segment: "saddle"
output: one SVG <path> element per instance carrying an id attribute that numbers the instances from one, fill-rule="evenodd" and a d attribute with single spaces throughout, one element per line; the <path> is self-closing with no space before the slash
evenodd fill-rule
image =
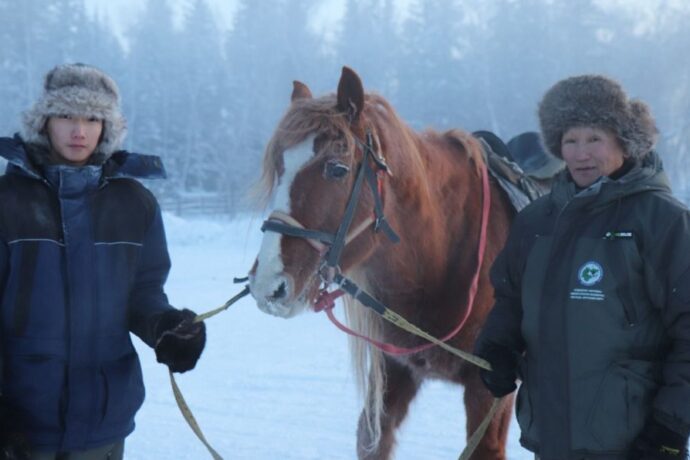
<path id="1" fill-rule="evenodd" d="M 534 178 L 524 171 L 520 165 L 514 161 L 507 146 L 498 136 L 488 131 L 477 131 L 472 134 L 479 140 L 483 148 L 483 153 L 489 172 L 497 181 L 508 197 L 516 211 L 520 211 L 530 203 L 549 192 L 549 187 L 544 182 Z"/>

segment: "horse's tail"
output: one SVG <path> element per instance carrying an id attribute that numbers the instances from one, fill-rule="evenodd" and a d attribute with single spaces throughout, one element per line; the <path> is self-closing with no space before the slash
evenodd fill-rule
<path id="1" fill-rule="evenodd" d="M 367 446 L 361 446 L 368 451 L 375 451 L 381 438 L 381 419 L 383 415 L 383 397 L 385 389 L 384 358 L 381 351 L 360 338 L 349 336 L 349 342 L 353 369 L 357 386 L 364 403 L 363 415 L 367 437 L 372 442 Z M 359 304 L 350 297 L 345 297 L 344 302 L 347 322 L 351 328 L 361 334 L 376 340 L 382 340 L 382 320 L 375 312 Z M 369 291 L 366 279 L 362 278 L 353 280 L 365 290 Z"/>

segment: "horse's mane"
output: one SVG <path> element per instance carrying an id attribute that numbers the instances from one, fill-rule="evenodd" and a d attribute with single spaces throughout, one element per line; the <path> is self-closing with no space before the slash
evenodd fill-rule
<path id="1" fill-rule="evenodd" d="M 262 176 L 257 190 L 259 195 L 266 200 L 272 194 L 283 168 L 283 152 L 302 142 L 311 134 L 327 133 L 325 138 L 332 142 L 344 142 L 347 153 L 353 150 L 355 143 L 349 121 L 344 113 L 338 110 L 335 93 L 316 98 L 304 98 L 293 101 L 278 125 L 265 150 L 264 155 Z M 398 115 L 393 107 L 380 94 L 368 93 L 365 97 L 365 106 L 363 115 L 374 128 L 375 141 L 380 149 L 381 137 L 385 135 L 388 141 L 387 150 L 395 152 L 395 158 L 386 158 L 394 167 L 393 173 L 420 174 L 424 169 L 424 161 L 419 151 L 417 135 Z M 447 141 L 463 144 L 467 153 L 472 151 L 457 132 L 452 131 L 443 135 L 429 132 L 423 135 L 445 137 Z M 325 144 L 321 147 L 326 151 L 334 151 L 334 146 Z M 385 150 L 382 154 L 386 156 Z"/>
<path id="2" fill-rule="evenodd" d="M 263 169 L 259 193 L 266 198 L 271 195 L 283 168 L 283 152 L 288 149 L 304 141 L 310 134 L 329 132 L 333 134 L 329 139 L 338 138 L 337 133 L 343 133 L 348 151 L 353 147 L 354 140 L 349 130 L 348 121 L 342 113 L 336 110 L 336 96 L 332 94 L 323 97 L 298 99 L 293 101 L 277 127 L 264 152 Z"/>

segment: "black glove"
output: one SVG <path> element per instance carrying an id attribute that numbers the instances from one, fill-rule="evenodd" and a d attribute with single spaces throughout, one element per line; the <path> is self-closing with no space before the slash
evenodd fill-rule
<path id="1" fill-rule="evenodd" d="M 194 368 L 205 346 L 206 336 L 205 324 L 201 322 L 194 323 L 195 313 L 187 309 L 181 310 L 170 310 L 161 314 L 156 325 L 156 340 L 155 350 L 157 361 L 167 365 L 172 372 L 185 372 Z"/>
<path id="2" fill-rule="evenodd" d="M 22 435 L 11 430 L 9 423 L 9 417 L 8 412 L 2 397 L 0 395 L 0 460 L 30 460 L 30 447 L 26 438 Z"/>
<path id="3" fill-rule="evenodd" d="M 518 354 L 502 347 L 490 347 L 476 353 L 481 357 L 488 361 L 492 367 L 492 371 L 488 371 L 484 369 L 480 369 L 480 377 L 487 389 L 491 392 L 494 397 L 499 398 L 513 392 L 517 387 L 516 383 L 517 377 Z"/>
<path id="4" fill-rule="evenodd" d="M 688 457 L 687 445 L 688 441 L 688 434 L 683 435 L 672 430 L 652 419 L 650 419 L 640 434 L 633 442 L 631 450 L 628 456 L 629 460 L 686 460 Z"/>

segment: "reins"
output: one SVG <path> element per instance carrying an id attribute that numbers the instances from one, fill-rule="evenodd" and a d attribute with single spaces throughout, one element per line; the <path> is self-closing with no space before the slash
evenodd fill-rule
<path id="1" fill-rule="evenodd" d="M 460 332 L 473 311 L 474 302 L 478 288 L 479 277 L 483 263 L 486 246 L 487 232 L 491 201 L 489 181 L 486 167 L 482 164 L 481 170 L 482 180 L 483 200 L 476 266 L 468 293 L 465 313 L 458 325 L 440 340 L 445 343 Z M 348 334 L 362 339 L 385 352 L 394 355 L 407 355 L 428 349 L 438 344 L 431 342 L 410 348 L 402 347 L 378 341 L 358 333 L 340 322 L 335 316 L 332 311 L 335 305 L 335 299 L 344 293 L 342 289 L 332 292 L 323 291 L 315 307 L 316 311 L 324 310 L 332 323 L 341 330 Z M 356 298 L 352 293 L 348 293 Z M 381 315 L 383 314 L 375 309 Z"/>

